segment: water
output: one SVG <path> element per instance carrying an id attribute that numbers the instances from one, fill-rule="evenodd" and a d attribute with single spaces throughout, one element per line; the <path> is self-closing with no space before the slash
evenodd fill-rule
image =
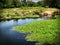
<path id="1" fill-rule="evenodd" d="M 31 42 L 33 41 L 26 41 L 25 36 L 26 38 L 27 34 L 24 34 L 20 32 L 16 32 L 16 31 L 12 29 L 12 27 L 17 26 L 21 26 L 28 23 L 33 22 L 37 20 L 44 20 L 40 18 L 36 18 L 38 19 L 24 19 L 12 20 L 6 21 L 8 20 L 4 21 L 1 21 L 0 24 L 0 45 L 6 45 L 4 44 L 9 45 L 35 45 L 36 42 L 35 41 Z"/>

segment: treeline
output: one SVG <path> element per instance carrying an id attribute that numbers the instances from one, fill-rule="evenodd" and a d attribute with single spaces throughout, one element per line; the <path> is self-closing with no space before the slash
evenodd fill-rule
<path id="1" fill-rule="evenodd" d="M 60 0 L 44 0 L 44 5 L 49 7 L 53 7 L 58 8 L 60 9 Z"/>
<path id="2" fill-rule="evenodd" d="M 36 3 L 32 1 L 20 0 L 0 0 L 0 8 L 10 8 L 17 7 L 28 6 L 37 6 L 37 3 Z"/>
<path id="3" fill-rule="evenodd" d="M 49 7 L 53 7 L 60 8 L 60 0 L 44 0 L 36 2 L 34 2 L 31 0 L 0 0 L 0 8 L 10 8 L 19 7 L 28 6 L 32 6 L 30 7 L 35 6 Z"/>

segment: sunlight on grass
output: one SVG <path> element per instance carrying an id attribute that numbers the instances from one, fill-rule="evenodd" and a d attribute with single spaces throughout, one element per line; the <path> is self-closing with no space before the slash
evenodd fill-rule
<path id="1" fill-rule="evenodd" d="M 23 7 L 19 8 L 13 8 L 3 9 L 3 11 L 1 15 L 5 17 L 1 17 L 4 19 L 7 17 L 9 16 L 9 18 L 24 18 L 29 17 L 29 18 L 32 17 L 41 17 L 41 12 L 43 12 L 47 10 L 54 10 L 54 11 L 58 9 L 54 8 L 49 8 L 37 7 Z M 2 11 L 2 10 L 1 9 L 1 11 Z M 8 19 L 8 18 L 7 18 L 7 19 Z"/>
<path id="2" fill-rule="evenodd" d="M 56 36 L 58 33 L 59 32 L 60 32 L 60 31 L 59 31 L 60 27 L 58 27 L 58 26 L 57 22 L 58 24 L 57 19 L 53 19 L 51 20 L 42 20 L 34 22 L 28 24 L 22 25 L 24 26 L 19 26 L 13 27 L 13 29 L 19 32 L 25 33 L 29 33 L 28 32 L 32 34 L 27 35 L 26 40 L 29 41 L 39 41 L 41 45 L 42 44 L 46 42 L 51 43 L 55 43 L 60 41 L 58 40 L 57 42 L 56 39 L 57 39 Z"/>

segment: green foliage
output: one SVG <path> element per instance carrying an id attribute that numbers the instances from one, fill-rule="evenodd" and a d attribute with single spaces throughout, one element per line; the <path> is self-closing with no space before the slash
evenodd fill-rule
<path id="1" fill-rule="evenodd" d="M 30 1 L 28 1 L 26 2 L 27 6 L 34 7 L 32 6 L 37 6 L 37 3 Z"/>
<path id="2" fill-rule="evenodd" d="M 44 2 L 45 6 L 52 7 L 60 8 L 60 0 L 44 0 Z"/>
<path id="3" fill-rule="evenodd" d="M 60 30 L 59 32 L 60 27 L 58 25 L 57 19 L 53 20 L 42 20 L 34 22 L 28 24 L 22 25 L 24 26 L 19 26 L 13 27 L 13 29 L 19 32 L 26 33 L 31 33 L 27 35 L 26 40 L 29 41 L 37 41 L 41 44 L 38 45 L 46 43 L 56 43 L 58 45 L 58 42 L 60 45 L 60 39 L 59 41 L 60 38 L 59 33 L 60 35 Z"/>
<path id="4" fill-rule="evenodd" d="M 8 8 L 13 7 L 19 7 L 26 6 L 24 7 L 28 6 L 32 6 L 30 7 L 34 6 L 32 7 L 36 6 L 49 7 L 53 7 L 60 8 L 60 0 L 43 0 L 36 2 L 31 1 L 33 0 L 29 1 L 31 0 L 25 1 L 27 0 L 20 0 L 22 1 L 18 0 L 0 0 L 0 3 L 1 7 L 0 5 L 1 8 L 6 7 Z"/>
<path id="5" fill-rule="evenodd" d="M 17 0 L 13 0 L 13 3 L 14 7 L 18 7 L 19 6 L 19 2 L 21 1 Z"/>
<path id="6" fill-rule="evenodd" d="M 3 3 L 0 2 L 0 8 L 4 7 L 3 6 Z"/>
<path id="7" fill-rule="evenodd" d="M 12 3 L 13 3 L 12 0 L 5 0 L 5 4 L 3 4 L 7 7 L 11 7 Z"/>
<path id="8" fill-rule="evenodd" d="M 44 7 L 45 5 L 44 1 L 39 1 L 37 2 L 38 6 L 40 6 Z"/>

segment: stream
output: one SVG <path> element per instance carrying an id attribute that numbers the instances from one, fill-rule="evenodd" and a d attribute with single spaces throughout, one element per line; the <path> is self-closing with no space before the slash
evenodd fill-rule
<path id="1" fill-rule="evenodd" d="M 25 36 L 26 38 L 27 34 L 24 34 L 20 32 L 18 32 L 12 29 L 12 27 L 17 26 L 21 26 L 25 24 L 26 24 L 39 20 L 44 20 L 40 18 L 32 19 L 34 18 L 28 18 L 30 19 L 26 18 L 26 19 L 22 19 L 14 20 L 9 20 L 1 21 L 0 24 L 0 45 L 35 45 L 36 41 L 26 41 Z"/>

